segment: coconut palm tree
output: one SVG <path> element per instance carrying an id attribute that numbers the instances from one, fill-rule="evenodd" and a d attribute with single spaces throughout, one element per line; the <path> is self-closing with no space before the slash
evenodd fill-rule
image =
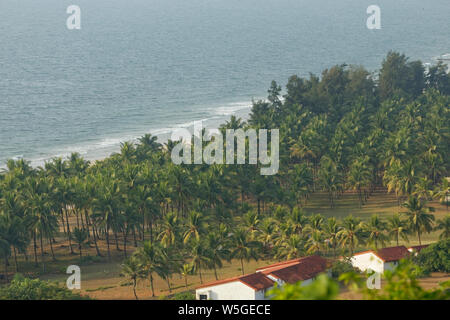
<path id="1" fill-rule="evenodd" d="M 187 290 L 188 286 L 188 282 L 187 277 L 194 274 L 194 266 L 190 263 L 186 263 L 184 264 L 183 264 L 180 270 L 180 273 L 183 278 L 184 278 L 185 282 L 185 287 Z"/>
<path id="2" fill-rule="evenodd" d="M 352 164 L 349 171 L 347 179 L 347 183 L 349 187 L 358 192 L 359 202 L 360 209 L 364 203 L 364 200 L 362 192 L 364 188 L 365 188 L 370 184 L 371 178 L 371 170 L 367 164 L 368 160 L 368 156 L 367 158 L 363 158 L 355 160 Z"/>
<path id="3" fill-rule="evenodd" d="M 201 284 L 203 282 L 202 273 L 202 269 L 209 269 L 212 265 L 210 255 L 208 251 L 206 243 L 200 240 L 195 239 L 192 243 L 190 250 L 191 262 L 194 267 L 196 272 L 198 272 Z"/>
<path id="4" fill-rule="evenodd" d="M 429 213 L 434 211 L 434 208 L 430 207 L 426 207 L 425 202 L 419 201 L 416 197 L 410 196 L 406 202 L 402 205 L 407 209 L 406 216 L 410 227 L 412 231 L 416 232 L 418 237 L 419 245 L 421 245 L 421 237 L 422 233 L 426 232 L 427 233 L 432 231 L 433 227 L 433 223 L 435 219 L 434 215 Z"/>
<path id="5" fill-rule="evenodd" d="M 388 223 L 387 227 L 388 233 L 391 237 L 394 237 L 397 246 L 399 246 L 399 240 L 401 237 L 404 241 L 408 241 L 408 235 L 409 231 L 407 221 L 401 219 L 401 215 L 399 214 L 394 214 L 393 216 L 388 219 Z"/>
<path id="6" fill-rule="evenodd" d="M 275 257 L 278 259 L 283 259 L 288 260 L 301 257 L 305 254 L 305 238 L 297 234 L 293 234 L 288 237 L 283 237 L 283 240 L 280 241 L 278 246 L 275 249 Z"/>
<path id="7" fill-rule="evenodd" d="M 233 234 L 231 248 L 231 257 L 234 258 L 239 259 L 241 263 L 241 268 L 243 276 L 245 274 L 244 267 L 244 260 L 249 261 L 252 259 L 257 260 L 259 257 L 258 252 L 258 248 L 259 242 L 252 240 L 251 241 L 247 230 L 241 228 L 236 230 Z"/>
<path id="8" fill-rule="evenodd" d="M 187 218 L 187 223 L 186 227 L 187 229 L 184 234 L 183 237 L 183 242 L 186 244 L 190 239 L 194 238 L 199 241 L 200 237 L 200 236 L 203 232 L 204 228 L 204 221 L 203 217 L 201 213 L 196 211 L 190 211 Z"/>
<path id="9" fill-rule="evenodd" d="M 87 239 L 88 241 L 88 235 L 86 230 L 80 229 L 77 227 L 75 227 L 73 231 L 73 234 L 74 240 L 78 245 L 79 252 L 80 258 L 80 262 L 82 259 L 82 248 L 87 246 L 88 244 Z"/>
<path id="10" fill-rule="evenodd" d="M 339 242 L 339 235 L 338 237 L 339 232 L 342 228 L 341 227 L 338 223 L 336 219 L 337 218 L 332 217 L 328 218 L 324 226 L 323 231 L 324 238 L 326 243 L 332 248 L 333 252 L 333 256 L 336 257 L 336 249 Z"/>
<path id="11" fill-rule="evenodd" d="M 152 297 L 156 296 L 155 295 L 154 288 L 154 279 L 153 275 L 158 272 L 161 267 L 161 260 L 162 262 L 161 253 L 161 248 L 160 244 L 156 243 L 152 243 L 151 241 L 145 241 L 142 246 L 135 251 L 134 255 L 140 262 L 144 266 L 146 274 L 149 278 L 150 282 L 150 286 L 152 291 Z"/>
<path id="12" fill-rule="evenodd" d="M 450 182 L 448 178 L 443 178 L 441 184 L 436 187 L 434 194 L 434 198 L 440 199 L 438 201 L 445 202 L 447 211 L 448 211 L 450 196 Z"/>
<path id="13" fill-rule="evenodd" d="M 217 232 L 211 232 L 206 236 L 206 240 L 208 255 L 210 259 L 211 266 L 213 267 L 216 280 L 218 280 L 217 272 L 217 268 L 221 268 L 223 265 L 222 260 L 229 260 L 230 256 L 230 251 L 228 248 L 226 241 L 223 240 Z"/>
<path id="14" fill-rule="evenodd" d="M 178 236 L 178 233 L 179 227 L 177 214 L 174 212 L 169 212 L 164 216 L 162 221 L 161 222 L 161 231 L 158 237 L 162 244 L 166 246 L 174 245 Z"/>
<path id="15" fill-rule="evenodd" d="M 387 228 L 387 224 L 377 215 L 372 215 L 370 219 L 367 224 L 363 225 L 368 233 L 368 240 L 369 242 L 374 244 L 375 245 L 375 249 L 378 249 L 378 244 L 384 245 L 388 240 L 388 237 L 386 233 Z"/>
<path id="16" fill-rule="evenodd" d="M 340 240 L 341 245 L 344 247 L 348 247 L 350 251 L 350 255 L 352 256 L 355 248 L 359 243 L 363 243 L 365 239 L 365 234 L 363 225 L 359 219 L 355 218 L 351 215 L 350 215 L 343 219 L 342 224 L 342 229 L 338 232 L 338 236 Z"/>
<path id="17" fill-rule="evenodd" d="M 442 230 L 442 232 L 439 237 L 441 239 L 449 239 L 450 237 L 450 215 L 448 214 L 442 219 L 437 221 L 436 231 L 437 230 Z"/>
<path id="18" fill-rule="evenodd" d="M 137 281 L 142 278 L 146 277 L 146 272 L 145 268 L 136 257 L 131 257 L 127 259 L 126 259 L 124 263 L 122 265 L 122 269 L 121 274 L 129 279 L 133 282 L 133 292 L 136 299 L 137 300 L 139 300 L 136 291 Z"/>

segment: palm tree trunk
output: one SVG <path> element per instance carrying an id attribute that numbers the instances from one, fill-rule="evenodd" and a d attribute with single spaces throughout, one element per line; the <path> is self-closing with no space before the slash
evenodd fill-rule
<path id="1" fill-rule="evenodd" d="M 50 237 L 49 238 L 48 240 L 50 245 L 52 257 L 52 261 L 56 261 L 56 260 L 53 247 L 52 241 Z"/>
<path id="2" fill-rule="evenodd" d="M 44 254 L 43 237 L 42 232 L 40 232 L 40 239 L 41 253 L 41 257 L 43 269 L 44 274 L 45 272 L 45 265 Z"/>
<path id="3" fill-rule="evenodd" d="M 216 267 L 214 264 L 214 269 L 215 279 L 218 280 L 217 272 Z"/>
<path id="4" fill-rule="evenodd" d="M 69 243 L 70 250 L 70 254 L 74 254 L 73 248 L 72 247 L 71 238 L 71 234 L 69 221 L 68 214 L 66 209 L 64 209 L 66 217 L 67 228 L 67 232 Z"/>
<path id="5" fill-rule="evenodd" d="M 201 271 L 201 267 L 199 265 L 199 275 L 201 284 L 203 284 L 202 275 Z"/>
<path id="6" fill-rule="evenodd" d="M 88 213 L 86 209 L 84 209 L 85 219 L 86 223 L 86 227 L 88 238 L 89 240 L 90 238 L 90 228 L 89 230 L 90 223 Z"/>
<path id="7" fill-rule="evenodd" d="M 123 233 L 124 237 L 123 245 L 124 249 L 124 257 L 127 258 L 127 241 L 128 231 L 128 227 L 126 227 L 126 232 L 125 229 Z"/>
<path id="8" fill-rule="evenodd" d="M 418 234 L 419 245 L 421 245 L 421 236 L 419 228 L 417 232 Z"/>
<path id="9" fill-rule="evenodd" d="M 17 257 L 16 248 L 17 247 L 13 246 L 14 257 L 15 265 L 15 271 L 17 274 L 18 270 L 18 266 Z"/>
<path id="10" fill-rule="evenodd" d="M 153 277 L 151 272 L 150 275 L 150 282 L 152 293 L 152 297 L 155 297 L 154 286 L 153 281 Z"/>
<path id="11" fill-rule="evenodd" d="M 98 247 L 97 238 L 98 238 L 97 231 L 95 225 L 92 225 L 93 233 L 94 242 L 96 250 L 97 256 L 101 257 L 101 254 Z"/>
<path id="12" fill-rule="evenodd" d="M 36 232 L 34 229 L 33 234 L 33 242 L 34 252 L 35 264 L 36 268 L 38 266 L 37 251 L 37 245 Z"/>
<path id="13" fill-rule="evenodd" d="M 242 274 L 244 275 L 245 274 L 244 269 L 243 259 L 241 257 L 240 261 L 241 259 L 241 266 Z"/>
<path id="14" fill-rule="evenodd" d="M 133 289 L 134 295 L 137 301 L 138 300 L 139 300 L 137 295 L 136 292 L 136 286 L 137 282 L 136 284 L 136 279 L 133 279 Z"/>
<path id="15" fill-rule="evenodd" d="M 5 278 L 7 284 L 8 281 L 8 260 L 6 254 L 4 259 L 5 261 Z"/>
<path id="16" fill-rule="evenodd" d="M 134 227 L 132 231 L 133 235 L 134 247 L 137 247 L 137 241 L 135 228 Z"/>
<path id="17" fill-rule="evenodd" d="M 109 262 L 111 259 L 110 250 L 109 235 L 109 231 L 107 228 L 106 232 L 105 236 L 106 236 L 107 247 L 108 257 Z"/>
<path id="18" fill-rule="evenodd" d="M 119 247 L 118 236 L 117 238 L 117 233 L 113 228 L 113 233 L 115 241 L 116 246 L 116 250 L 119 251 L 121 251 Z"/>

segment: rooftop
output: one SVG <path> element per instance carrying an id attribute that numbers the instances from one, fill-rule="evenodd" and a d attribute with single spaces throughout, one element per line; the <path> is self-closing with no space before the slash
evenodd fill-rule
<path id="1" fill-rule="evenodd" d="M 275 282 L 267 276 L 269 275 L 289 283 L 293 283 L 309 279 L 326 270 L 328 264 L 326 259 L 319 256 L 310 256 L 308 257 L 300 258 L 273 264 L 263 267 L 257 269 L 255 273 L 226 279 L 212 282 L 197 287 L 197 289 L 215 286 L 223 284 L 237 281 L 241 282 L 256 291 L 258 291 L 272 287 Z"/>
<path id="2" fill-rule="evenodd" d="M 197 289 L 215 286 L 219 285 L 238 281 L 248 286 L 254 290 L 257 291 L 263 290 L 271 287 L 274 285 L 274 281 L 269 278 L 265 275 L 261 273 L 255 273 L 221 280 L 208 283 L 197 287 Z"/>
<path id="3" fill-rule="evenodd" d="M 404 246 L 398 246 L 394 247 L 391 247 L 379 249 L 375 251 L 376 250 L 371 250 L 360 252 L 353 255 L 358 255 L 371 252 L 377 256 L 382 260 L 385 262 L 397 261 L 404 258 L 410 254 L 409 250 Z"/>

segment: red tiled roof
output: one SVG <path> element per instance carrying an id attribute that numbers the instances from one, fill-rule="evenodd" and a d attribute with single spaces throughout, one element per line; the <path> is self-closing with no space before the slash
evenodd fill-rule
<path id="1" fill-rule="evenodd" d="M 404 246 L 395 246 L 397 247 L 393 247 L 383 248 L 376 251 L 372 250 L 365 251 L 354 254 L 354 255 L 358 255 L 371 252 L 377 256 L 382 260 L 385 262 L 397 261 L 406 257 L 410 253 L 406 247 Z"/>
<path id="2" fill-rule="evenodd" d="M 197 287 L 197 289 L 209 287 L 237 281 L 239 281 L 244 284 L 256 291 L 258 291 L 272 287 L 274 285 L 274 281 L 269 278 L 261 273 L 253 273 L 255 274 L 250 274 L 226 279 L 208 283 Z"/>
<path id="3" fill-rule="evenodd" d="M 270 269 L 270 270 L 283 268 L 292 265 L 296 264 L 303 258 L 296 258 L 296 259 L 280 262 L 266 266 L 262 267 L 256 269 L 256 272 L 260 272 L 262 271 L 264 272 Z"/>
<path id="4" fill-rule="evenodd" d="M 268 270 L 264 270 L 263 273 L 271 275 L 285 282 L 294 283 L 310 279 L 321 273 L 326 271 L 328 265 L 327 260 L 321 257 L 317 256 L 309 256 L 311 257 L 302 258 L 295 264 L 281 268 L 276 267 Z"/>
<path id="5" fill-rule="evenodd" d="M 258 291 L 272 287 L 274 285 L 274 281 L 269 278 L 263 274 L 259 273 L 255 273 L 246 276 L 240 277 L 239 280 L 240 281 L 245 284 L 257 291 Z"/>
<path id="6" fill-rule="evenodd" d="M 375 254 L 383 260 L 384 262 L 397 261 L 406 257 L 409 253 L 405 246 L 397 246 L 399 247 L 395 247 L 383 248 L 376 251 Z"/>

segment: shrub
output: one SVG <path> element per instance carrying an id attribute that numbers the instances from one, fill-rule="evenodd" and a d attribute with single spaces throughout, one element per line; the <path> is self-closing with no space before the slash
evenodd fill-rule
<path id="1" fill-rule="evenodd" d="M 42 281 L 38 279 L 34 279 L 24 278 L 21 274 L 16 274 L 9 286 L 0 289 L 0 300 L 84 300 L 89 298 L 73 292 L 69 289 L 58 286 L 58 284 L 46 281 Z"/>
<path id="2" fill-rule="evenodd" d="M 182 292 L 174 294 L 174 295 L 171 300 L 194 300 L 196 299 L 195 294 L 189 291 L 184 291 L 186 292 Z"/>
<path id="3" fill-rule="evenodd" d="M 427 273 L 432 272 L 441 272 L 450 273 L 450 239 L 442 240 L 429 246 L 429 247 L 422 249 L 418 254 L 413 260 L 417 264 Z"/>
<path id="4" fill-rule="evenodd" d="M 311 283 L 307 285 L 303 285 L 299 282 L 295 284 L 285 284 L 278 287 L 278 286 L 268 292 L 268 296 L 273 300 L 334 300 L 339 293 L 339 287 L 338 283 L 324 274 L 321 274 Z"/>
<path id="5" fill-rule="evenodd" d="M 334 262 L 331 268 L 331 274 L 333 278 L 334 279 L 338 279 L 340 275 L 345 273 L 352 272 L 359 272 L 359 270 L 352 265 L 350 261 L 351 260 L 346 259 L 341 261 L 341 260 Z"/>

